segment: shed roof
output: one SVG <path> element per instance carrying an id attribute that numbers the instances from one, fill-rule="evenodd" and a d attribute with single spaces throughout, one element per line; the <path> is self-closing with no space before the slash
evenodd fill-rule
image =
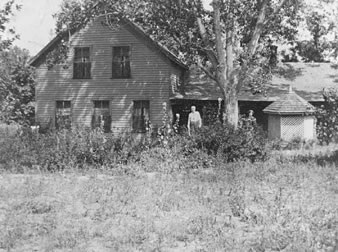
<path id="1" fill-rule="evenodd" d="M 249 89 L 244 87 L 239 94 L 239 101 L 267 101 L 271 102 L 278 100 L 280 96 L 284 94 L 288 91 L 288 87 L 291 85 L 298 95 L 308 101 L 315 102 L 319 102 L 324 101 L 322 94 L 323 88 L 338 88 L 338 66 L 330 63 L 304 63 L 299 62 L 295 63 L 281 63 L 278 65 L 272 80 L 265 85 L 266 89 L 266 94 L 253 94 Z M 221 91 L 214 80 L 207 77 L 205 73 L 200 70 L 194 68 L 190 70 L 190 74 L 188 82 L 185 87 L 185 92 L 182 97 L 184 99 L 209 100 L 217 100 L 221 96 Z"/>
<path id="2" fill-rule="evenodd" d="M 281 95 L 279 99 L 268 106 L 263 110 L 263 112 L 271 114 L 280 114 L 289 115 L 302 114 L 313 113 L 314 111 L 314 107 L 308 102 L 293 91 L 291 85 L 288 92 L 282 95 Z"/>

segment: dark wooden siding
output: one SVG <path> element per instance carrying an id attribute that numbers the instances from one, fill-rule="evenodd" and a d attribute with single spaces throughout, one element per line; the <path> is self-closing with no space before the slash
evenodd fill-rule
<path id="1" fill-rule="evenodd" d="M 150 100 L 150 119 L 153 125 L 161 125 L 163 102 L 166 102 L 169 106 L 170 84 L 170 76 L 172 73 L 179 74 L 182 70 L 174 64 L 154 47 L 143 40 L 140 36 L 136 35 L 130 27 L 126 25 L 117 30 L 112 30 L 102 25 L 100 18 L 77 33 L 72 37 L 68 68 L 66 70 L 61 66 L 55 66 L 50 70 L 43 64 L 37 67 L 36 108 L 36 118 L 40 123 L 44 123 L 54 118 L 56 100 L 72 100 L 72 105 L 73 123 L 90 127 L 93 110 L 93 100 L 109 100 L 111 103 L 112 129 L 123 129 L 131 127 L 132 110 L 133 100 Z M 131 79 L 112 79 L 112 46 L 130 46 L 131 50 Z M 89 46 L 91 49 L 91 58 L 92 64 L 91 79 L 73 79 L 73 69 L 72 62 L 74 46 Z"/>

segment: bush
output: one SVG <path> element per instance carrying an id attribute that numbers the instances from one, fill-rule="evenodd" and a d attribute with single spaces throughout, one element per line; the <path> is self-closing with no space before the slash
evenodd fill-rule
<path id="1" fill-rule="evenodd" d="M 316 111 L 317 123 L 317 137 L 320 143 L 323 144 L 325 143 L 328 144 L 331 142 L 338 142 L 338 91 L 335 89 L 330 89 L 323 92 L 324 102 L 325 100 L 324 104 Z"/>
<path id="2" fill-rule="evenodd" d="M 6 141 L 0 146 L 0 164 L 6 165 L 6 167 L 13 166 L 24 166 L 31 167 L 35 165 L 50 171 L 62 170 L 68 167 L 72 167 L 83 168 L 87 166 L 95 167 L 106 166 L 110 166 L 113 164 L 125 164 L 130 161 L 139 159 L 138 155 L 146 148 L 144 141 L 135 141 L 130 134 L 122 134 L 115 137 L 113 135 L 104 133 L 100 130 L 90 130 L 77 128 L 72 130 L 63 130 L 51 132 L 44 134 L 40 134 L 34 133 L 28 130 L 23 130 L 20 135 L 8 136 Z"/>
<path id="3" fill-rule="evenodd" d="M 231 126 L 218 123 L 208 127 L 203 127 L 200 132 L 196 135 L 195 140 L 197 148 L 205 150 L 210 155 L 216 156 L 227 162 L 232 162 L 240 160 L 248 160 L 253 161 L 264 160 L 268 157 L 267 139 L 262 129 L 256 126 L 248 127 L 240 127 L 236 130 Z"/>
<path id="4" fill-rule="evenodd" d="M 111 134 L 106 134 L 100 129 L 93 130 L 81 128 L 76 128 L 69 130 L 50 131 L 44 134 L 39 134 L 28 129 L 22 129 L 20 134 L 9 136 L 5 142 L 0 146 L 0 164 L 7 168 L 25 167 L 29 168 L 38 167 L 43 170 L 54 171 L 76 168 L 82 169 L 90 167 L 95 168 L 105 167 L 111 169 L 133 163 L 138 164 L 145 171 L 156 171 L 161 170 L 161 166 L 169 167 L 166 172 L 181 170 L 213 167 L 216 163 L 216 159 L 223 162 L 231 162 L 239 160 L 249 160 L 254 161 L 263 160 L 267 157 L 266 140 L 260 129 L 256 127 L 241 127 L 235 131 L 232 127 L 216 124 L 210 127 L 203 127 L 198 133 L 191 137 L 186 134 L 181 135 L 167 127 L 152 135 L 148 133 L 136 141 L 133 134 L 125 133 L 115 136 Z"/>

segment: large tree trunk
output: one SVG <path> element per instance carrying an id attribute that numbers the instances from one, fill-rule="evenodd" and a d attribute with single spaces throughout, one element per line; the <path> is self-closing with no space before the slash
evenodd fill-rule
<path id="1" fill-rule="evenodd" d="M 237 129 L 238 124 L 239 114 L 238 101 L 239 77 L 234 70 L 234 61 L 235 57 L 234 53 L 235 27 L 233 18 L 231 16 L 231 12 L 228 12 L 229 20 L 226 26 L 226 30 L 225 35 L 221 23 L 221 14 L 220 12 L 221 0 L 213 0 L 212 4 L 214 10 L 213 14 L 214 20 L 214 24 L 215 40 L 217 61 L 212 53 L 211 55 L 207 50 L 207 55 L 213 66 L 216 70 L 215 79 L 223 94 L 224 101 L 223 122 L 231 125 Z M 250 42 L 248 46 L 248 54 L 250 58 L 255 53 L 259 39 L 263 29 L 266 18 L 266 13 L 267 5 L 269 0 L 262 0 L 257 22 Z M 205 30 L 200 19 L 197 19 L 201 35 L 206 45 L 209 44 Z M 228 1 L 230 10 L 232 8 L 233 0 Z M 287 0 L 283 0 L 281 5 Z M 247 66 L 241 66 L 245 68 Z"/>
<path id="2" fill-rule="evenodd" d="M 224 114 L 223 119 L 224 123 L 228 124 L 234 127 L 235 128 L 237 128 L 238 124 L 239 114 L 238 102 L 238 98 L 237 85 L 238 85 L 236 76 L 228 80 L 227 89 L 225 93 L 224 106 Z"/>
<path id="3" fill-rule="evenodd" d="M 237 83 L 234 82 L 233 73 L 234 64 L 233 43 L 234 39 L 233 35 L 233 26 L 228 24 L 226 34 L 224 34 L 222 30 L 221 25 L 220 0 L 213 0 L 214 16 L 214 24 L 215 34 L 216 50 L 218 58 L 218 64 L 215 68 L 217 69 L 216 74 L 217 82 L 223 93 L 224 104 L 223 119 L 223 123 L 232 125 L 237 129 L 238 121 L 238 107 L 237 100 L 236 87 Z"/>
<path id="4" fill-rule="evenodd" d="M 225 115 L 226 123 L 236 128 L 237 128 L 238 124 L 239 116 L 238 117 L 239 111 L 238 104 L 238 100 L 236 95 L 230 95 L 232 96 L 228 96 L 224 103 L 224 111 Z"/>

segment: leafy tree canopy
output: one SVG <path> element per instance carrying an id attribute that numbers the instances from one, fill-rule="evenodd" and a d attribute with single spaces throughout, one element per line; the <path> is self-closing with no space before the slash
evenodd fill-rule
<path id="1" fill-rule="evenodd" d="M 13 11 L 21 9 L 19 5 L 15 5 L 15 1 L 11 0 L 6 2 L 0 10 L 0 120 L 7 123 L 16 122 L 22 124 L 28 124 L 32 122 L 34 114 L 34 86 L 33 69 L 28 66 L 29 52 L 25 50 L 12 46 L 13 41 L 18 38 L 13 28 L 8 28 L 8 24 L 13 13 Z"/>
<path id="2" fill-rule="evenodd" d="M 0 52 L 0 73 L 2 81 L 0 83 L 0 109 L 1 113 L 0 120 L 7 123 L 12 123 L 14 122 L 25 125 L 33 123 L 34 117 L 34 94 L 35 90 L 34 81 L 34 69 L 27 64 L 30 57 L 27 50 L 16 47 L 12 47 L 4 51 Z"/>
<path id="3" fill-rule="evenodd" d="M 309 62 L 324 62 L 337 60 L 338 50 L 337 40 L 338 28 L 337 24 L 338 18 L 337 13 L 338 9 L 338 5 L 337 1 L 331 0 L 308 0 L 310 1 L 305 1 L 300 13 L 301 20 L 299 29 L 301 30 L 295 41 L 283 54 L 284 58 L 283 61 L 292 61 L 296 62 L 300 61 Z"/>
<path id="4" fill-rule="evenodd" d="M 143 29 L 157 41 L 163 44 L 179 56 L 187 63 L 196 63 L 197 59 L 205 58 L 207 50 L 215 50 L 215 41 L 216 37 L 213 22 L 213 12 L 203 8 L 202 1 L 198 0 L 103 0 L 96 1 L 90 0 L 65 0 L 61 6 L 61 10 L 54 15 L 57 21 L 56 28 L 56 33 L 67 33 L 82 27 L 95 17 L 100 15 L 107 14 L 107 23 L 111 26 L 115 25 L 120 18 L 125 17 L 140 25 Z M 263 2 L 266 2 L 266 10 L 268 18 L 264 24 L 260 42 L 265 44 L 282 39 L 293 41 L 297 32 L 298 16 L 294 16 L 299 6 L 292 4 L 286 4 L 287 1 L 235 0 L 229 1 L 220 1 L 220 7 L 222 27 L 222 34 L 228 28 L 234 29 L 235 33 L 237 55 L 243 54 L 251 38 Z M 202 38 L 198 25 L 197 17 L 201 19 L 208 37 L 208 41 L 210 44 L 206 46 Z"/>
<path id="5" fill-rule="evenodd" d="M 0 51 L 2 51 L 7 49 L 11 46 L 13 41 L 18 37 L 15 33 L 14 29 L 12 28 L 8 28 L 7 26 L 11 16 L 13 15 L 13 11 L 15 10 L 19 10 L 21 8 L 20 5 L 15 5 L 15 1 L 14 0 L 10 0 L 5 3 L 4 6 L 0 6 Z"/>

